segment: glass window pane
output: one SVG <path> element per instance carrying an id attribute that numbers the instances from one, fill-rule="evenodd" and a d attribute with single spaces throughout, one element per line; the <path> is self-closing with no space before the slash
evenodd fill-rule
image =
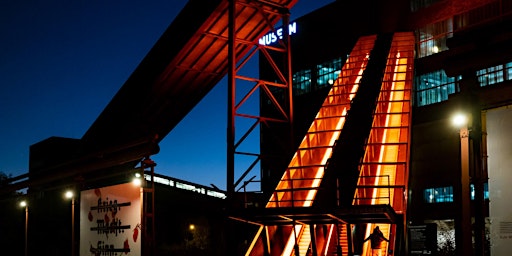
<path id="1" fill-rule="evenodd" d="M 450 186 L 449 187 L 431 188 L 425 189 L 424 192 L 424 199 L 426 203 L 440 203 L 453 202 L 453 188 L 454 187 Z"/>
<path id="2" fill-rule="evenodd" d="M 447 77 L 443 70 L 439 70 L 434 72 L 421 75 L 415 77 L 415 92 L 416 98 L 415 106 L 423 106 L 440 102 L 448 100 L 448 95 L 455 93 L 455 86 L 456 80 L 451 77 Z"/>

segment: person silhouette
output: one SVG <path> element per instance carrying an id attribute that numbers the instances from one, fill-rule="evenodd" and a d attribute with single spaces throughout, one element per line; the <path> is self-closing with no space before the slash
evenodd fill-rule
<path id="1" fill-rule="evenodd" d="M 380 231 L 379 226 L 376 226 L 373 231 L 364 241 L 365 242 L 369 240 L 370 240 L 372 252 L 371 256 L 382 256 L 382 249 L 386 247 L 383 242 L 385 241 L 388 242 L 390 241 L 384 237 L 382 232 Z"/>

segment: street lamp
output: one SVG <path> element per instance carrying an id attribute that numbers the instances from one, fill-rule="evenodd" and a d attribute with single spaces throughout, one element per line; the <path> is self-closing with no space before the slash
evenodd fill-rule
<path id="1" fill-rule="evenodd" d="M 132 181 L 132 183 L 136 186 L 141 186 L 142 184 L 142 178 L 140 173 L 135 173 L 134 177 Z"/>
<path id="2" fill-rule="evenodd" d="M 23 207 L 25 210 L 25 245 L 24 243 L 25 256 L 29 255 L 28 254 L 28 205 L 27 201 L 24 200 L 20 202 L 20 207 Z"/>
<path id="3" fill-rule="evenodd" d="M 472 255 L 472 250 L 471 215 L 470 200 L 470 183 L 469 158 L 470 154 L 469 149 L 469 119 L 466 114 L 455 114 L 452 120 L 454 125 L 459 128 L 460 142 L 460 158 L 461 160 L 460 165 L 461 169 L 460 184 L 460 194 L 459 198 L 460 208 L 460 219 L 458 224 L 458 228 L 456 234 L 459 238 L 456 244 L 456 250 L 460 252 L 459 255 Z"/>
<path id="4" fill-rule="evenodd" d="M 458 113 L 454 115 L 452 121 L 453 125 L 457 127 L 458 128 L 460 128 L 464 126 L 467 126 L 468 122 L 468 119 L 466 114 L 460 113 Z"/>
<path id="5" fill-rule="evenodd" d="M 75 254 L 75 232 L 74 228 L 75 224 L 75 212 L 74 214 L 75 208 L 75 201 L 74 194 L 72 190 L 69 190 L 65 192 L 65 197 L 69 199 L 71 199 L 72 204 L 71 209 L 72 220 L 71 229 L 72 236 L 71 237 L 71 247 L 72 253 L 71 251 L 71 256 L 74 256 Z"/>

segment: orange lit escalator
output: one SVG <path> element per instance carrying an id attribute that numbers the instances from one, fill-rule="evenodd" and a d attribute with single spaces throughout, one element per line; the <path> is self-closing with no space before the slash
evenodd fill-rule
<path id="1" fill-rule="evenodd" d="M 358 183 L 354 204 L 370 204 L 374 205 L 389 204 L 398 212 L 405 212 L 405 200 L 404 195 L 407 183 L 407 168 L 409 156 L 409 147 L 411 108 L 411 97 L 413 69 L 413 53 L 414 42 L 411 35 L 406 33 L 396 33 L 394 37 L 388 59 L 372 127 L 366 148 L 366 152 L 361 165 L 361 173 Z M 394 238 L 393 225 L 381 223 L 368 223 L 365 236 L 366 238 L 377 224 L 385 236 L 391 239 L 387 249 L 394 249 Z M 363 249 L 363 255 L 370 255 L 369 242 Z"/>
<path id="2" fill-rule="evenodd" d="M 368 36 L 360 39 L 349 56 L 339 76 L 334 83 L 321 108 L 281 179 L 267 204 L 266 208 L 283 207 L 311 207 L 324 173 L 325 166 L 332 153 L 332 149 L 344 124 L 346 115 L 350 108 L 350 104 L 357 91 L 370 54 L 374 44 L 375 36 Z M 297 236 L 305 233 L 306 227 L 297 224 L 294 228 L 290 229 L 280 238 L 286 241 L 281 255 L 291 255 L 295 247 L 299 242 L 308 244 L 312 241 Z M 282 234 L 282 232 L 266 235 L 275 239 L 276 234 Z"/>
<path id="3" fill-rule="evenodd" d="M 358 168 L 359 176 L 355 187 L 352 205 L 390 205 L 397 213 L 405 213 L 405 198 L 409 153 L 412 72 L 414 41 L 411 33 L 398 33 L 391 37 L 383 37 L 389 41 L 388 46 L 380 47 L 379 53 L 374 56 L 372 52 L 377 41 L 377 36 L 362 37 L 356 44 L 313 122 L 267 204 L 266 209 L 299 209 L 312 209 L 319 194 L 326 173 L 327 167 L 334 156 L 333 152 L 339 145 L 339 141 L 349 116 L 364 113 L 371 113 L 371 128 L 367 133 L 362 135 L 365 139 L 364 151 L 361 155 Z M 329 222 L 319 223 L 295 221 L 293 213 L 286 216 L 278 214 L 289 221 L 284 225 L 262 224 L 245 255 L 310 255 L 312 249 L 316 250 L 315 255 L 347 255 L 354 251 L 351 239 L 352 225 L 334 213 L 325 214 L 333 218 Z M 368 74 L 380 76 L 378 85 L 372 80 L 361 82 L 369 65 L 369 57 L 381 56 L 382 61 Z M 365 105 L 361 111 L 353 111 L 354 96 L 361 94 L 363 105 L 366 100 L 376 99 L 375 108 L 369 111 Z M 377 224 L 390 240 L 389 249 L 393 249 L 396 230 L 395 224 Z M 350 121 L 353 129 L 358 127 L 360 119 L 355 118 Z M 360 93 L 358 89 L 366 86 L 380 86 Z M 371 230 L 375 224 L 369 223 L 367 230 Z M 339 180 L 344 177 L 342 173 L 336 176 Z M 337 172 L 345 169 L 332 168 Z M 383 55 L 381 51 L 386 51 L 387 55 Z M 364 246 L 364 253 L 369 252 Z"/>

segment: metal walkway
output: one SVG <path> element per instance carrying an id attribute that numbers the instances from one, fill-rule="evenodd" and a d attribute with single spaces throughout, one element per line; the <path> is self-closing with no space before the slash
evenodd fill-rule
<path id="1" fill-rule="evenodd" d="M 246 255 L 314 255 L 338 253 L 345 255 L 353 251 L 350 234 L 340 226 L 352 229 L 355 225 L 368 224 L 366 231 L 373 228 L 372 223 L 379 223 L 386 237 L 396 232 L 396 223 L 401 228 L 406 204 L 405 195 L 408 173 L 412 76 L 414 41 L 411 33 L 399 33 L 392 35 L 362 37 L 357 43 L 298 149 L 268 202 L 265 208 L 252 208 L 233 212 L 232 218 L 260 225 L 260 230 L 254 239 Z M 344 153 L 358 146 L 363 149 L 359 155 Z M 319 235 L 321 225 L 330 231 L 328 237 Z M 356 160 L 356 167 L 348 165 L 347 155 Z M 349 204 L 343 204 L 343 198 L 350 198 Z M 343 138 L 350 138 L 348 143 L 344 143 Z M 395 240 L 398 236 L 392 235 L 391 240 Z M 346 132 L 346 127 L 351 127 L 350 132 Z"/>

